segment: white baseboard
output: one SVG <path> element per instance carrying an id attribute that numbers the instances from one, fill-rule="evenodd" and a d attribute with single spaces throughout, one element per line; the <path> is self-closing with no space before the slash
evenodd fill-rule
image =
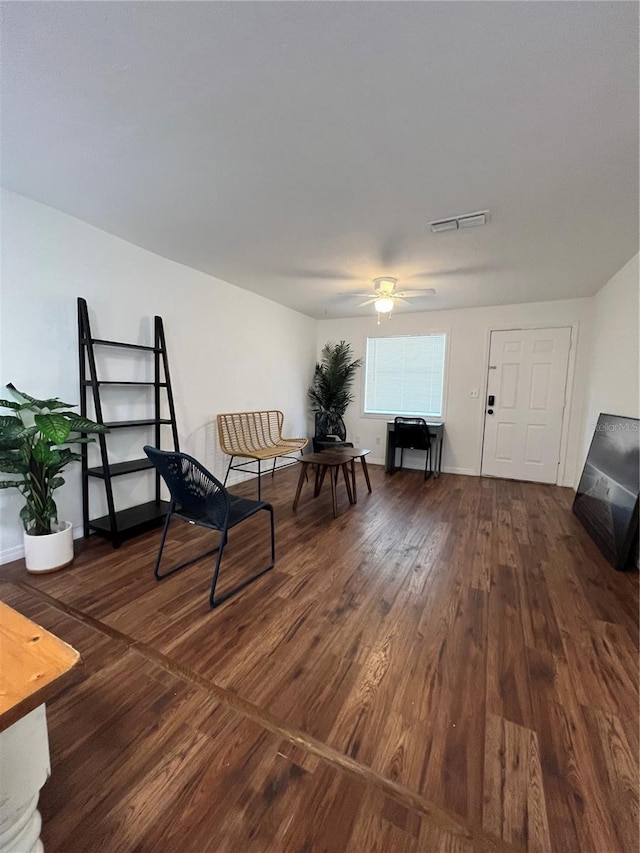
<path id="1" fill-rule="evenodd" d="M 367 464 L 380 465 L 385 465 L 385 459 L 376 457 L 367 456 Z"/>
<path id="2" fill-rule="evenodd" d="M 24 544 L 19 544 L 14 546 L 0 550 L 0 565 L 2 565 L 24 558 Z M 73 528 L 73 538 L 76 539 L 82 538 L 83 534 L 83 530 L 82 526 L 77 526 Z"/>
<path id="3" fill-rule="evenodd" d="M 17 545 L 12 547 L 4 549 L 0 552 L 0 565 L 2 565 L 24 557 L 24 545 Z"/>
<path id="4" fill-rule="evenodd" d="M 442 471 L 444 473 L 460 475 L 469 476 L 480 476 L 480 472 L 475 469 L 462 468 L 458 467 L 447 466 L 443 466 Z"/>
<path id="5" fill-rule="evenodd" d="M 442 473 L 470 476 L 480 476 L 479 472 L 474 469 L 463 468 L 447 466 L 443 466 Z M 415 470 L 424 471 L 424 465 L 411 465 L 405 464 L 404 468 L 408 470 Z M 385 464 L 384 460 L 367 459 L 371 464 Z M 396 466 L 396 471 L 399 470 Z"/>

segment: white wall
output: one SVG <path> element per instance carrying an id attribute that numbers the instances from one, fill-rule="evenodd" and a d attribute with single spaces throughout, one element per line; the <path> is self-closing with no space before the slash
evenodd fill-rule
<path id="1" fill-rule="evenodd" d="M 223 463 L 211 425 L 217 412 L 275 407 L 284 410 L 286 431 L 292 436 L 309 433 L 306 397 L 314 360 L 326 341 L 349 340 L 357 356 L 364 356 L 365 337 L 378 334 L 415 334 L 443 328 L 450 332 L 444 470 L 466 474 L 480 473 L 489 329 L 571 325 L 573 341 L 570 363 L 570 384 L 562 443 L 559 483 L 576 485 L 597 415 L 601 410 L 638 417 L 638 256 L 634 257 L 594 298 L 496 307 L 395 315 L 377 327 L 374 313 L 368 318 L 315 321 L 263 298 L 146 251 L 52 209 L 3 190 L 1 198 L 2 273 L 0 309 L 0 385 L 11 381 L 33 395 L 55 395 L 72 402 L 78 402 L 76 296 L 88 299 L 94 336 L 150 343 L 154 313 L 164 317 L 182 447 L 221 475 Z M 350 437 L 373 451 L 371 461 L 383 462 L 386 420 L 362 416 L 361 371 L 355 385 L 356 399 L 345 416 Z M 21 502 L 17 493 L 0 491 L 0 563 L 20 556 L 22 533 L 17 514 Z M 79 466 L 68 469 L 68 485 L 57 493 L 60 514 L 78 526 L 81 520 Z M 146 391 L 113 392 L 108 404 L 114 417 L 144 414 Z M 116 480 L 119 507 L 148 499 L 149 481 L 135 477 Z M 114 450 L 113 461 L 140 455 L 139 446 L 153 435 L 121 434 L 109 443 Z M 115 351 L 100 364 L 103 378 L 122 378 L 131 361 Z M 92 506 L 99 515 L 104 506 L 99 484 L 92 485 Z M 125 378 L 147 378 L 142 366 Z M 478 399 L 468 397 L 473 387 L 480 389 Z"/>
<path id="2" fill-rule="evenodd" d="M 604 413 L 640 418 L 639 387 L 639 343 L 640 339 L 639 308 L 640 279 L 639 258 L 637 253 L 594 297 L 593 338 L 586 396 L 584 435 L 578 475 L 582 468 L 599 414 Z"/>
<path id="3" fill-rule="evenodd" d="M 570 383 L 561 450 L 558 482 L 562 485 L 574 485 L 578 455 L 582 441 L 584 391 L 587 379 L 593 299 L 586 298 L 517 305 L 404 314 L 398 313 L 377 325 L 373 309 L 371 317 L 320 321 L 318 327 L 318 353 L 327 341 L 349 341 L 356 357 L 364 357 L 367 336 L 401 334 L 418 334 L 445 329 L 449 335 L 449 361 L 443 470 L 452 473 L 475 475 L 480 473 L 489 337 L 489 330 L 572 325 L 572 347 L 569 366 Z M 355 443 L 372 449 L 371 461 L 383 462 L 387 420 L 362 415 L 362 370 L 360 370 L 354 388 L 356 399 L 349 408 L 345 419 L 350 437 Z M 425 456 L 417 454 L 413 460 L 405 453 L 405 464 L 421 467 Z M 476 387 L 480 396 L 475 400 L 468 395 Z"/>
<path id="4" fill-rule="evenodd" d="M 57 211 L 8 192 L 1 193 L 2 272 L 0 330 L 0 386 L 10 382 L 35 396 L 57 396 L 71 403 L 79 402 L 77 350 L 76 297 L 83 296 L 88 300 L 94 336 L 141 343 L 152 343 L 153 315 L 163 316 L 182 448 L 194 454 L 220 474 L 223 462 L 209 425 L 218 412 L 279 407 L 285 413 L 285 431 L 291 435 L 307 435 L 306 393 L 315 361 L 316 321 L 261 297 L 141 249 Z M 0 563 L 21 556 L 22 529 L 17 515 L 21 498 L 15 491 L 0 491 Z M 78 465 L 68 469 L 67 484 L 56 493 L 60 516 L 79 526 L 81 522 L 80 478 Z M 118 478 L 118 506 L 124 507 L 148 499 L 151 474 Z M 129 412 L 145 414 L 148 390 L 112 391 L 109 405 L 115 419 Z M 126 431 L 115 437 L 113 460 L 140 457 L 142 444 L 153 439 L 151 431 Z M 132 376 L 130 358 L 117 350 L 101 363 L 103 379 L 145 378 L 141 360 Z M 100 483 L 93 488 L 95 515 L 101 513 Z"/>

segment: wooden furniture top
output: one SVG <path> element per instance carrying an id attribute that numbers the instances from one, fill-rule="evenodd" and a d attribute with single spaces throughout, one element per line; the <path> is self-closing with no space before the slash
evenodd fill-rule
<path id="1" fill-rule="evenodd" d="M 336 449 L 335 451 L 326 450 L 316 453 L 308 453 L 301 457 L 298 461 L 304 464 L 314 464 L 329 467 L 340 466 L 345 464 L 350 461 L 350 457 Z"/>
<path id="2" fill-rule="evenodd" d="M 330 449 L 326 449 L 321 452 L 328 453 L 334 456 L 341 456 L 349 459 L 354 458 L 360 458 L 369 454 L 371 450 L 367 448 L 349 447 L 340 447 L 332 450 Z"/>
<path id="3" fill-rule="evenodd" d="M 445 426 L 445 421 L 431 422 L 425 419 L 426 425 L 432 429 L 436 430 Z M 387 431 L 392 431 L 395 426 L 395 420 L 393 419 L 387 421 Z"/>
<path id="4" fill-rule="evenodd" d="M 4 730 L 38 706 L 56 695 L 70 679 L 72 669 L 80 662 L 80 654 L 72 647 L 0 601 L 0 731 Z"/>

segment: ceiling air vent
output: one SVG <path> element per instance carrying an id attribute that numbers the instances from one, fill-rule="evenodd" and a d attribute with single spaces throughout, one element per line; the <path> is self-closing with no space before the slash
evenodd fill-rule
<path id="1" fill-rule="evenodd" d="M 434 233 L 438 233 L 451 230 L 458 230 L 458 219 L 449 219 L 447 220 L 443 220 L 432 222 L 430 223 L 431 231 Z"/>
<path id="2" fill-rule="evenodd" d="M 432 233 L 437 233 L 465 228 L 475 227 L 486 224 L 489 211 L 485 210 L 440 220 L 433 221 L 429 223 Z"/>

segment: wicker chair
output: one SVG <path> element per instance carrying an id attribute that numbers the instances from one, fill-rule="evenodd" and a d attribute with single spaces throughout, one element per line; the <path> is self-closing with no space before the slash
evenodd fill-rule
<path id="1" fill-rule="evenodd" d="M 217 556 L 211 583 L 209 599 L 210 607 L 214 608 L 271 569 L 275 562 L 274 508 L 268 503 L 235 497 L 229 494 L 222 484 L 196 460 L 184 453 L 163 451 L 145 445 L 144 451 L 158 471 L 169 489 L 171 498 L 154 570 L 155 579 L 161 580 L 207 556 L 217 552 Z M 270 515 L 271 558 L 268 565 L 217 599 L 215 594 L 223 551 L 227 543 L 228 531 L 261 510 L 266 510 Z M 220 532 L 220 541 L 217 547 L 179 564 L 161 574 L 160 569 L 161 559 L 170 522 L 173 515 L 192 524 Z"/>
<path id="2" fill-rule="evenodd" d="M 286 438 L 282 436 L 284 416 L 280 410 L 244 412 L 220 414 L 217 416 L 218 436 L 221 450 L 230 457 L 224 482 L 225 486 L 230 470 L 241 470 L 257 461 L 258 465 L 258 499 L 261 499 L 261 461 L 273 459 L 272 476 L 274 472 L 277 458 L 292 458 L 289 454 L 303 449 L 308 443 L 306 438 Z M 251 462 L 233 464 L 235 457 L 251 459 Z"/>

